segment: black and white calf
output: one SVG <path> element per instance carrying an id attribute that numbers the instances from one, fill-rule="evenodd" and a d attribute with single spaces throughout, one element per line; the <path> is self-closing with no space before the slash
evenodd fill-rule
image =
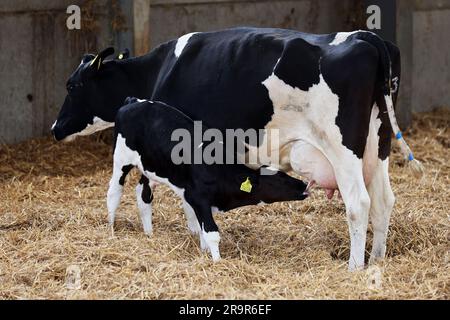
<path id="1" fill-rule="evenodd" d="M 281 29 L 235 28 L 220 31 L 188 34 L 161 45 L 145 56 L 133 58 L 105 60 L 115 50 L 107 49 L 96 55 L 87 55 L 67 82 L 68 94 L 52 130 L 56 140 L 67 140 L 81 134 L 87 134 L 114 124 L 115 115 L 127 96 L 162 101 L 180 110 L 195 120 L 202 120 L 209 128 L 228 129 L 279 129 L 280 163 L 260 163 L 277 167 L 284 171 L 292 170 L 328 190 L 329 195 L 338 188 L 345 204 L 351 244 L 349 266 L 351 270 L 363 267 L 368 223 L 370 217 L 374 232 L 370 262 L 384 258 L 389 221 L 395 198 L 389 182 L 388 167 L 392 130 L 398 139 L 402 152 L 416 170 L 421 169 L 399 132 L 394 113 L 394 105 L 400 83 L 400 53 L 396 46 L 367 31 L 343 32 L 319 35 Z M 257 152 L 261 144 L 249 146 L 249 153 Z"/>
<path id="2" fill-rule="evenodd" d="M 109 222 L 113 227 L 116 210 L 119 204 L 126 176 L 133 167 L 137 167 L 143 175 L 136 189 L 140 213 L 144 231 L 149 235 L 152 231 L 152 220 L 151 203 L 153 198 L 150 182 L 154 181 L 168 185 L 183 201 L 183 206 L 190 230 L 199 234 L 202 249 L 207 249 L 215 261 L 220 258 L 218 228 L 212 217 L 212 211 L 226 211 L 238 207 L 255 204 L 294 200 L 302 200 L 307 197 L 306 184 L 279 171 L 271 175 L 260 174 L 262 169 L 254 170 L 242 164 L 194 164 L 184 163 L 177 165 L 173 164 L 172 151 L 177 142 L 171 140 L 173 130 L 182 128 L 194 135 L 194 122 L 178 110 L 160 102 L 126 100 L 130 103 L 119 110 L 116 118 L 113 174 L 110 183 L 107 199 Z M 206 148 L 209 143 L 203 143 L 199 146 L 191 146 L 194 153 L 194 148 Z M 243 183 L 250 184 L 252 188 L 241 190 Z"/>

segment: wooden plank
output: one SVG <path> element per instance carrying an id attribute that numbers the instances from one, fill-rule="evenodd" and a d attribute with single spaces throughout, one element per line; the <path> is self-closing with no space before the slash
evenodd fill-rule
<path id="1" fill-rule="evenodd" d="M 151 0 L 134 0 L 133 5 L 133 16 L 134 38 L 134 55 L 142 55 L 148 53 L 150 50 L 150 4 Z"/>

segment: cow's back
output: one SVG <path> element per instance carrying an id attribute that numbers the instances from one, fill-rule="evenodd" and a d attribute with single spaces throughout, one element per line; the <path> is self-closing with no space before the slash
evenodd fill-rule
<path id="1" fill-rule="evenodd" d="M 214 32 L 193 34 L 189 39 L 182 50 L 175 55 L 177 43 L 173 42 L 173 51 L 161 67 L 163 71 L 154 88 L 152 99 L 163 101 L 178 108 L 196 120 L 201 119 L 209 126 L 221 129 L 230 128 L 263 128 L 271 119 L 273 112 L 273 106 L 266 89 L 262 84 L 273 72 L 275 67 L 292 43 L 297 44 L 301 42 L 304 50 L 310 51 L 317 56 L 310 61 L 299 52 L 298 56 L 291 55 L 288 59 L 297 59 L 307 66 L 317 62 L 320 52 L 319 46 L 327 41 L 328 35 L 310 35 L 291 30 L 250 28 L 238 28 Z M 301 78 L 302 70 L 297 71 Z"/>

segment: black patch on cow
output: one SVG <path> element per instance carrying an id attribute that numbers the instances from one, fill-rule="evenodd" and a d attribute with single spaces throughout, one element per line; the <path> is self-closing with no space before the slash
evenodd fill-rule
<path id="1" fill-rule="evenodd" d="M 320 75 L 319 64 L 321 53 L 321 49 L 317 46 L 311 44 L 300 38 L 289 40 L 286 44 L 280 59 L 274 72 L 276 76 L 289 85 L 296 88 L 306 91 L 314 84 L 318 84 L 320 80 L 319 75 Z"/>
<path id="2" fill-rule="evenodd" d="M 379 130 L 379 145 L 378 143 L 379 152 L 378 156 L 381 160 L 385 160 L 389 156 L 391 148 L 392 129 L 389 118 L 387 112 L 380 112 L 378 118 L 381 119 L 382 123 Z M 397 78 L 397 91 L 392 93 L 392 98 L 394 105 L 394 110 L 396 105 L 400 85 L 401 73 L 401 61 L 400 52 L 397 46 L 387 41 L 384 41 L 384 45 L 385 44 L 390 56 L 392 73 L 392 78 Z M 376 100 L 377 104 L 380 106 L 380 110 L 386 110 L 386 105 L 385 101 L 384 96 L 380 91 L 377 95 Z"/>
<path id="3" fill-rule="evenodd" d="M 321 62 L 321 69 L 325 80 L 331 89 L 333 93 L 337 94 L 339 98 L 338 114 L 336 118 L 336 124 L 339 128 L 343 138 L 342 144 L 352 151 L 357 157 L 361 159 L 364 153 L 368 134 L 370 118 L 373 102 L 374 91 L 376 88 L 378 65 L 378 54 L 376 48 L 364 41 L 358 40 L 353 40 L 350 45 L 342 46 L 335 46 L 330 48 L 328 54 L 324 56 Z"/>
<path id="4" fill-rule="evenodd" d="M 139 183 L 143 185 L 142 193 L 141 195 L 143 202 L 149 204 L 152 202 L 153 198 L 153 194 L 151 189 L 149 185 L 149 180 L 146 176 L 142 175 L 139 181 Z"/>
<path id="5" fill-rule="evenodd" d="M 119 184 L 123 186 L 125 183 L 125 181 L 126 177 L 131 170 L 134 166 L 132 165 L 127 165 L 122 167 L 122 171 L 123 173 L 120 179 L 119 180 Z"/>

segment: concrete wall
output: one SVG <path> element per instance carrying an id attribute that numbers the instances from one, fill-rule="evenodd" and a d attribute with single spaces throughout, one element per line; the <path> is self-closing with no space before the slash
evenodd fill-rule
<path id="1" fill-rule="evenodd" d="M 67 79 L 79 62 L 83 53 L 90 48 L 103 47 L 113 42 L 109 20 L 109 11 L 105 10 L 108 0 L 95 0 L 95 7 L 97 8 L 96 19 L 99 27 L 93 36 L 86 31 L 69 31 L 66 26 L 66 9 L 68 5 L 86 3 L 81 0 L 49 0 L 45 1 L 35 0 L 1 0 L 0 5 L 0 143 L 13 143 L 48 134 L 50 127 L 54 120 L 66 94 L 65 85 Z"/>
<path id="2" fill-rule="evenodd" d="M 188 1 L 178 0 L 152 0 L 151 4 L 150 17 L 150 42 L 152 47 L 162 42 L 178 37 L 183 34 L 195 31 L 207 31 L 239 26 L 277 27 L 286 28 L 318 33 L 326 33 L 338 30 L 346 31 L 353 28 L 352 18 L 357 2 L 348 0 L 328 0 L 324 1 L 308 0 L 281 0 L 275 1 L 271 0 L 253 1 L 223 1 L 219 0 L 213 1 L 192 0 Z"/>
<path id="3" fill-rule="evenodd" d="M 411 120 L 411 112 L 417 112 L 428 111 L 439 106 L 450 108 L 450 40 L 449 36 L 450 24 L 450 0 L 397 0 L 397 43 L 400 48 L 402 56 L 402 82 L 400 90 L 398 119 L 403 124 L 409 124 Z"/>

